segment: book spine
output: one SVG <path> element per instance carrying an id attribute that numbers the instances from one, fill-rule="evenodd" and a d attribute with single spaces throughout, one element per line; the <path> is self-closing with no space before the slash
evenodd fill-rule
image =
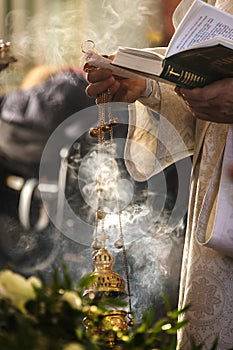
<path id="1" fill-rule="evenodd" d="M 179 86 L 187 88 L 202 87 L 209 83 L 210 82 L 207 76 L 202 74 L 199 74 L 190 70 L 184 68 L 175 63 L 171 63 L 170 61 L 164 60 L 164 63 L 163 70 L 160 76 L 164 79 L 172 82 L 178 85 Z"/>

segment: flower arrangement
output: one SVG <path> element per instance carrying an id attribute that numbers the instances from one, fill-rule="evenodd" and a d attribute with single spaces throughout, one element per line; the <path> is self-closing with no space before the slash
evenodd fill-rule
<path id="1" fill-rule="evenodd" d="M 89 286 L 93 281 L 94 276 L 90 274 L 80 280 L 78 286 L 74 287 L 66 267 L 63 265 L 63 277 L 60 277 L 55 267 L 51 282 L 46 282 L 43 276 L 26 278 L 9 270 L 0 271 L 0 349 L 5 350 L 92 350 L 107 349 L 122 350 L 176 350 L 176 336 L 177 330 L 185 325 L 186 321 L 178 322 L 178 316 L 185 310 L 173 311 L 169 309 L 169 301 L 165 300 L 168 308 L 167 316 L 153 324 L 153 313 L 145 315 L 140 325 L 135 325 L 129 330 L 123 333 L 116 329 L 111 328 L 105 325 L 104 331 L 99 334 L 86 329 L 84 325 L 84 319 L 88 318 L 90 329 L 103 329 L 103 315 L 109 307 L 113 308 L 122 307 L 123 303 L 113 299 L 105 299 L 98 302 L 93 298 L 83 298 L 83 290 Z M 193 345 L 193 350 L 202 348 Z M 110 335 L 113 342 L 109 343 Z"/>

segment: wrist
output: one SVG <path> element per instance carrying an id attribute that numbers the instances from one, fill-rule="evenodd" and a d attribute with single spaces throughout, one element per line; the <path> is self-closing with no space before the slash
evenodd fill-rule
<path id="1" fill-rule="evenodd" d="M 147 98 L 152 94 L 153 88 L 153 84 L 151 79 L 146 79 L 146 86 L 144 91 L 141 95 L 140 98 L 142 97 L 143 98 Z"/>

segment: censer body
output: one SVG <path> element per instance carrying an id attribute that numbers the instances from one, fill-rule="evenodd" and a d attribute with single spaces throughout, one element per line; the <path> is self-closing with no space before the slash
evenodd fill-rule
<path id="1" fill-rule="evenodd" d="M 129 311 L 116 309 L 104 311 L 102 315 L 102 324 L 95 327 L 87 317 L 84 321 L 85 326 L 88 332 L 95 336 L 100 337 L 108 332 L 108 346 L 116 349 L 120 348 L 115 344 L 115 337 L 114 332 L 119 332 L 123 333 L 127 332 L 128 328 L 133 325 L 131 307 L 129 280 L 127 268 L 128 268 L 124 243 L 120 216 L 120 212 L 118 208 L 119 218 L 119 229 L 120 237 L 118 241 L 122 243 L 118 246 L 123 250 L 123 257 L 127 283 L 126 283 L 121 275 L 113 271 L 114 257 L 105 247 L 105 241 L 110 238 L 105 233 L 104 226 L 106 213 L 103 208 L 103 201 L 104 195 L 103 190 L 104 186 L 100 170 L 97 182 L 97 195 L 96 216 L 93 246 L 93 283 L 84 291 L 84 295 L 99 302 L 106 297 L 118 299 L 124 299 L 128 297 L 129 303 Z M 90 129 L 90 136 L 98 138 L 98 154 L 100 159 L 104 151 L 104 147 L 109 146 L 113 147 L 113 128 L 118 125 L 117 119 L 112 117 L 110 105 L 110 95 L 106 93 L 101 95 L 96 101 L 98 108 L 98 123 L 97 127 Z M 105 120 L 105 115 L 106 109 L 109 119 L 108 123 Z M 116 204 L 118 204 L 118 196 L 116 196 Z M 126 284 L 128 288 L 128 292 L 126 292 Z"/>

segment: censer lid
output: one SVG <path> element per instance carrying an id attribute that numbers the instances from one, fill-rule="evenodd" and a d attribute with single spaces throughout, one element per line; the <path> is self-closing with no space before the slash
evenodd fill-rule
<path id="1" fill-rule="evenodd" d="M 92 292 L 98 297 L 102 294 L 109 296 L 114 296 L 123 297 L 127 296 L 125 288 L 125 282 L 123 278 L 117 273 L 112 270 L 112 268 L 114 261 L 113 257 L 106 248 L 100 248 L 99 250 L 95 251 L 93 255 L 94 271 L 93 275 L 96 277 L 93 282 L 89 289 L 84 292 L 84 296 Z"/>

